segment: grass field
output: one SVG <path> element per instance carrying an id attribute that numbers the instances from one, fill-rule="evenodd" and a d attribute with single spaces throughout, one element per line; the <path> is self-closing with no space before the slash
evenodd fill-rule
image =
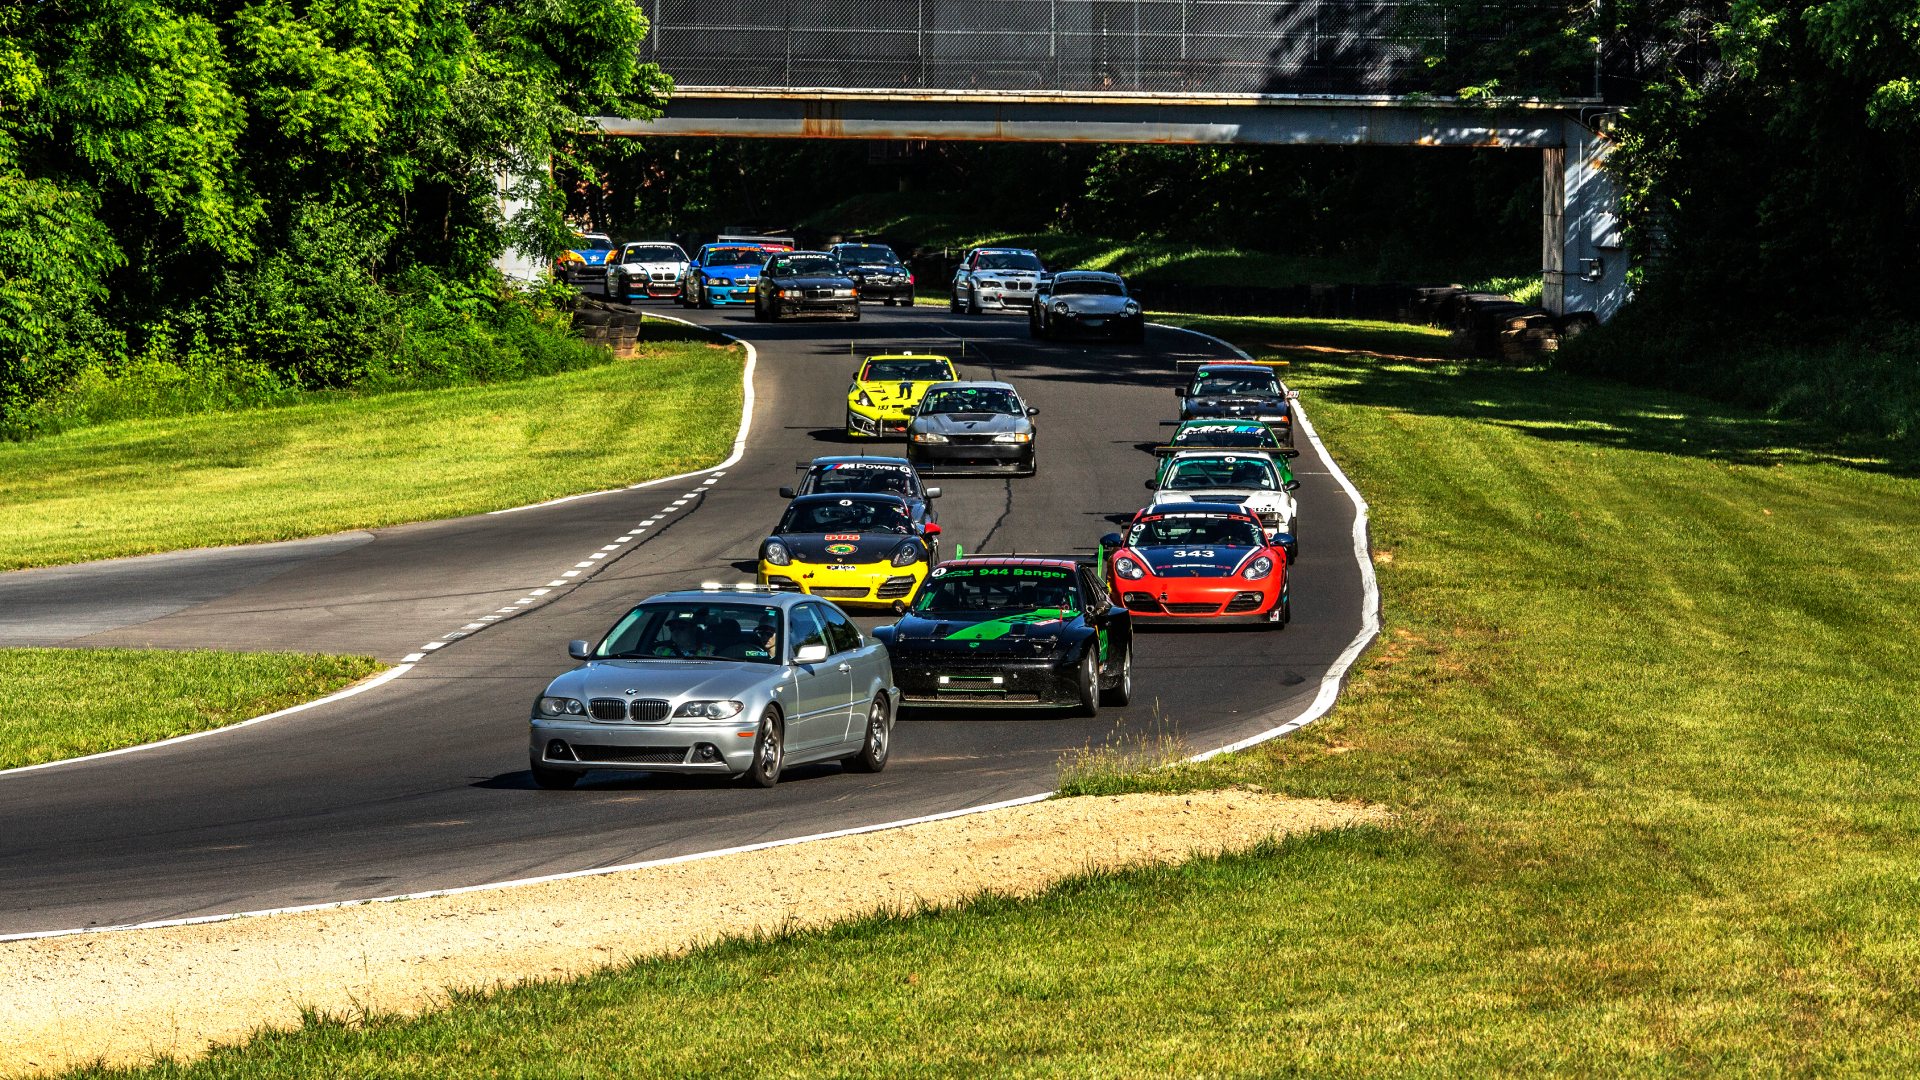
<path id="1" fill-rule="evenodd" d="M 372 657 L 211 651 L 0 649 L 0 685 L 8 690 L 0 699 L 0 770 L 105 751 L 229 725 L 327 695 L 382 668 Z"/>
<path id="2" fill-rule="evenodd" d="M 1383 803 L 1401 815 L 1395 827 L 1322 834 L 1226 858 L 1072 881 L 1031 902 L 996 899 L 632 964 L 596 977 L 465 997 L 426 1018 L 322 1020 L 153 1075 L 254 1076 L 1606 1076 L 1907 1076 L 1920 1066 L 1920 882 L 1915 540 L 1920 490 L 1910 462 L 1806 428 L 1687 398 L 1528 370 L 1329 356 L 1290 373 L 1321 433 L 1369 499 L 1387 626 L 1334 715 L 1286 740 L 1208 763 L 1135 776 L 1084 768 L 1064 778 L 1079 793 L 1232 785 Z M 1305 332 L 1273 320 L 1206 324 L 1258 351 Z M 1346 347 L 1410 356 L 1404 327 L 1347 327 Z"/>
<path id="3" fill-rule="evenodd" d="M 0 570 L 197 547 L 278 540 L 486 511 L 688 471 L 724 458 L 735 435 L 741 400 L 742 350 L 687 339 L 645 342 L 641 356 L 547 377 L 475 387 L 354 396 L 320 396 L 292 406 L 104 424 L 24 443 L 0 443 Z M 675 327 L 661 334 L 685 338 Z"/>

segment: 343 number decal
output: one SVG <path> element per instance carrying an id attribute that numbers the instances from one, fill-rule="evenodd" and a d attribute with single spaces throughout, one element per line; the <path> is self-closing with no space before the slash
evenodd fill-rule
<path id="1" fill-rule="evenodd" d="M 1177 558 L 1214 558 L 1216 554 L 1213 549 L 1179 549 L 1172 554 Z"/>

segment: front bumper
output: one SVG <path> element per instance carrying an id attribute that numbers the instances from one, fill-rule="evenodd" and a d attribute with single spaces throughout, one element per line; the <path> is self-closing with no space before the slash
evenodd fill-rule
<path id="1" fill-rule="evenodd" d="M 907 457 L 921 475 L 984 475 L 1032 472 L 1035 468 L 1035 444 L 923 444 L 909 441 Z"/>
<path id="2" fill-rule="evenodd" d="M 1270 578 L 1260 582 L 1218 579 L 1219 584 L 1200 587 L 1180 587 L 1171 579 L 1132 581 L 1120 581 L 1116 594 L 1129 612 L 1132 623 L 1139 626 L 1260 624 L 1274 621 L 1283 588 Z"/>
<path id="3" fill-rule="evenodd" d="M 753 304 L 755 295 L 755 286 L 706 286 L 703 291 L 706 299 L 715 306 L 734 304 Z"/>
<path id="4" fill-rule="evenodd" d="M 554 770 L 580 772 L 597 769 L 724 775 L 744 773 L 752 763 L 759 710 L 749 708 L 730 721 L 662 724 L 607 723 L 534 717 L 530 722 L 529 759 Z M 699 760 L 702 745 L 715 749 L 714 761 Z"/>
<path id="5" fill-rule="evenodd" d="M 1094 337 L 1133 336 L 1144 328 L 1144 316 L 1103 316 L 1074 314 L 1065 316 L 1053 313 L 1048 316 L 1047 325 L 1051 331 L 1065 335 Z"/>
<path id="6" fill-rule="evenodd" d="M 785 316 L 811 316 L 834 315 L 845 316 L 858 314 L 859 297 L 825 299 L 784 297 L 775 299 L 770 303 L 777 315 Z"/>
<path id="7" fill-rule="evenodd" d="M 868 280 L 860 284 L 858 291 L 859 299 L 868 301 L 893 300 L 905 300 L 911 303 L 914 298 L 914 289 L 912 285 L 904 281 L 897 282 Z"/>
<path id="8" fill-rule="evenodd" d="M 888 647 L 896 685 L 900 686 L 902 707 L 1011 708 L 1056 708 L 1080 705 L 1077 664 L 1047 658 L 973 657 L 957 652 L 904 650 Z"/>
<path id="9" fill-rule="evenodd" d="M 829 598 L 841 603 L 891 604 L 894 600 L 905 600 L 911 597 L 927 573 L 927 563 L 921 562 L 898 568 L 889 562 L 858 564 L 853 571 L 831 571 L 825 565 L 796 561 L 783 567 L 762 561 L 757 570 L 757 584 Z"/>
<path id="10" fill-rule="evenodd" d="M 864 407 L 851 403 L 848 408 L 848 433 L 858 436 L 881 438 L 902 438 L 906 436 L 911 418 L 905 413 Z"/>
<path id="11" fill-rule="evenodd" d="M 997 290 L 975 289 L 973 293 L 977 305 L 984 310 L 1029 310 L 1033 306 L 1035 295 L 1033 290 Z"/>

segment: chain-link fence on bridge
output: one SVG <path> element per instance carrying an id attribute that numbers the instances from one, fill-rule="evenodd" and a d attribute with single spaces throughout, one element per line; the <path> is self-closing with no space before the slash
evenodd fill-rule
<path id="1" fill-rule="evenodd" d="M 645 54 L 683 85 L 805 88 L 1336 94 L 1405 93 L 1420 68 L 1413 40 L 1425 13 L 1393 0 L 756 0 L 641 0 L 653 27 Z"/>

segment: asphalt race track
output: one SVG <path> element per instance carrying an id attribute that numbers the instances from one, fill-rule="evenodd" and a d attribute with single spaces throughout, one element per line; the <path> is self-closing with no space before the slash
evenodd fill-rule
<path id="1" fill-rule="evenodd" d="M 567 640 L 598 637 L 629 604 L 664 590 L 751 579 L 758 543 L 784 506 L 775 489 L 794 480 L 796 460 L 840 451 L 849 341 L 971 344 L 963 375 L 1011 380 L 1038 409 L 1040 474 L 1030 479 L 939 479 L 945 551 L 1086 553 L 1142 503 L 1162 420 L 1177 417 L 1175 358 L 1227 358 L 1228 350 L 1196 335 L 1151 328 L 1144 346 L 1030 341 L 1024 317 L 867 306 L 862 323 L 755 324 L 749 311 L 686 312 L 662 303 L 658 310 L 721 328 L 757 345 L 756 405 L 745 457 L 708 486 L 705 475 L 521 510 L 250 549 L 212 550 L 0 575 L 0 643 L 372 652 L 393 663 L 589 563 L 570 584 L 427 657 L 384 686 L 287 717 L 170 746 L 0 776 L 0 934 L 173 919 L 456 887 L 640 861 L 938 813 L 1048 791 L 1064 750 L 1172 726 L 1198 752 L 1251 735 L 1304 708 L 1363 625 L 1364 585 L 1352 542 L 1355 508 L 1303 437 L 1297 467 L 1302 526 L 1287 630 L 1142 631 L 1136 648 L 1134 705 L 1091 720 L 1047 713 L 903 715 L 888 770 L 876 776 L 845 773 L 835 764 L 795 768 L 771 791 L 697 778 L 597 772 L 572 791 L 537 790 L 526 768 L 527 707 L 550 678 L 568 668 Z"/>

